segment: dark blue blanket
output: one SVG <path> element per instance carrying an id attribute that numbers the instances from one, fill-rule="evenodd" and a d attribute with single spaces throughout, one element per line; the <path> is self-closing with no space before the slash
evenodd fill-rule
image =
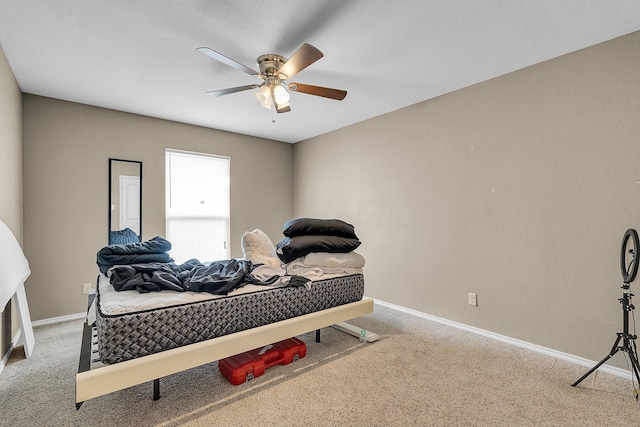
<path id="1" fill-rule="evenodd" d="M 110 245 L 103 248 L 97 253 L 97 264 L 101 272 L 106 275 L 107 271 L 112 267 L 116 265 L 125 265 L 132 264 L 153 263 L 157 262 L 162 263 L 174 262 L 167 252 L 171 249 L 171 243 L 159 235 L 147 241 L 124 244 Z"/>

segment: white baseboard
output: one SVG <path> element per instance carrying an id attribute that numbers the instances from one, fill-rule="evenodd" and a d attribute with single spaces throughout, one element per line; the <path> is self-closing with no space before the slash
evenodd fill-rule
<path id="1" fill-rule="evenodd" d="M 594 366 L 597 362 L 577 356 L 509 337 L 485 330 L 460 323 L 417 311 L 383 301 L 374 299 L 374 303 L 402 312 L 456 328 L 523 348 L 590 368 Z M 604 364 L 597 370 L 628 379 L 632 379 L 632 372 L 621 368 L 613 367 Z"/>
<path id="2" fill-rule="evenodd" d="M 84 319 L 87 315 L 85 311 L 84 313 L 79 313 L 68 315 L 51 318 L 34 321 L 32 323 L 33 327 L 63 322 L 67 321 Z"/>
<path id="3" fill-rule="evenodd" d="M 543 354 L 583 366 L 591 368 L 598 362 L 527 342 L 457 322 L 435 316 L 397 305 L 376 299 L 374 299 L 374 303 L 382 306 L 432 321 L 476 334 L 505 343 L 534 351 Z M 86 317 L 86 313 L 75 314 L 40 320 L 32 322 L 33 327 L 38 326 L 51 324 L 74 320 L 79 320 Z M 605 364 L 598 368 L 600 371 L 628 379 L 632 379 L 632 372 L 621 368 L 612 367 Z M 20 337 L 20 330 L 18 330 L 7 353 L 0 362 L 0 374 L 6 364 L 11 353 L 17 344 Z"/>

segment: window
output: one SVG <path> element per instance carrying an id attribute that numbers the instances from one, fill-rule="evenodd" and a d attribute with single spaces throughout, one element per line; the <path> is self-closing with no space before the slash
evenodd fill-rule
<path id="1" fill-rule="evenodd" d="M 166 238 L 173 244 L 170 254 L 178 264 L 195 257 L 202 262 L 206 262 L 229 259 L 230 199 L 229 158 L 225 157 L 170 150 L 166 150 Z"/>

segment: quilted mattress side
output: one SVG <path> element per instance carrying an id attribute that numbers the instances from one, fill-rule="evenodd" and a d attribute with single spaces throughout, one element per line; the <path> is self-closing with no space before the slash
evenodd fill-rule
<path id="1" fill-rule="evenodd" d="M 100 294 L 98 297 L 96 322 L 98 337 L 98 346 L 100 359 L 103 363 L 112 364 L 139 357 L 268 324 L 361 300 L 364 293 L 364 279 L 362 274 L 351 275 L 313 282 L 310 289 L 303 287 L 289 287 L 269 288 L 265 290 L 181 305 L 147 310 L 117 315 L 105 315 L 100 308 Z"/>

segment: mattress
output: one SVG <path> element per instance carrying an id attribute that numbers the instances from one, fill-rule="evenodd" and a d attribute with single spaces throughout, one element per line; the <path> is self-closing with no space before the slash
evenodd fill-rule
<path id="1" fill-rule="evenodd" d="M 102 363 L 112 364 L 230 334 L 361 300 L 364 293 L 364 279 L 362 273 L 312 281 L 308 287 L 279 287 L 248 285 L 225 296 L 203 293 L 166 291 L 141 294 L 135 291 L 116 292 L 105 277 L 101 275 L 99 279 L 95 313 L 99 356 Z"/>

